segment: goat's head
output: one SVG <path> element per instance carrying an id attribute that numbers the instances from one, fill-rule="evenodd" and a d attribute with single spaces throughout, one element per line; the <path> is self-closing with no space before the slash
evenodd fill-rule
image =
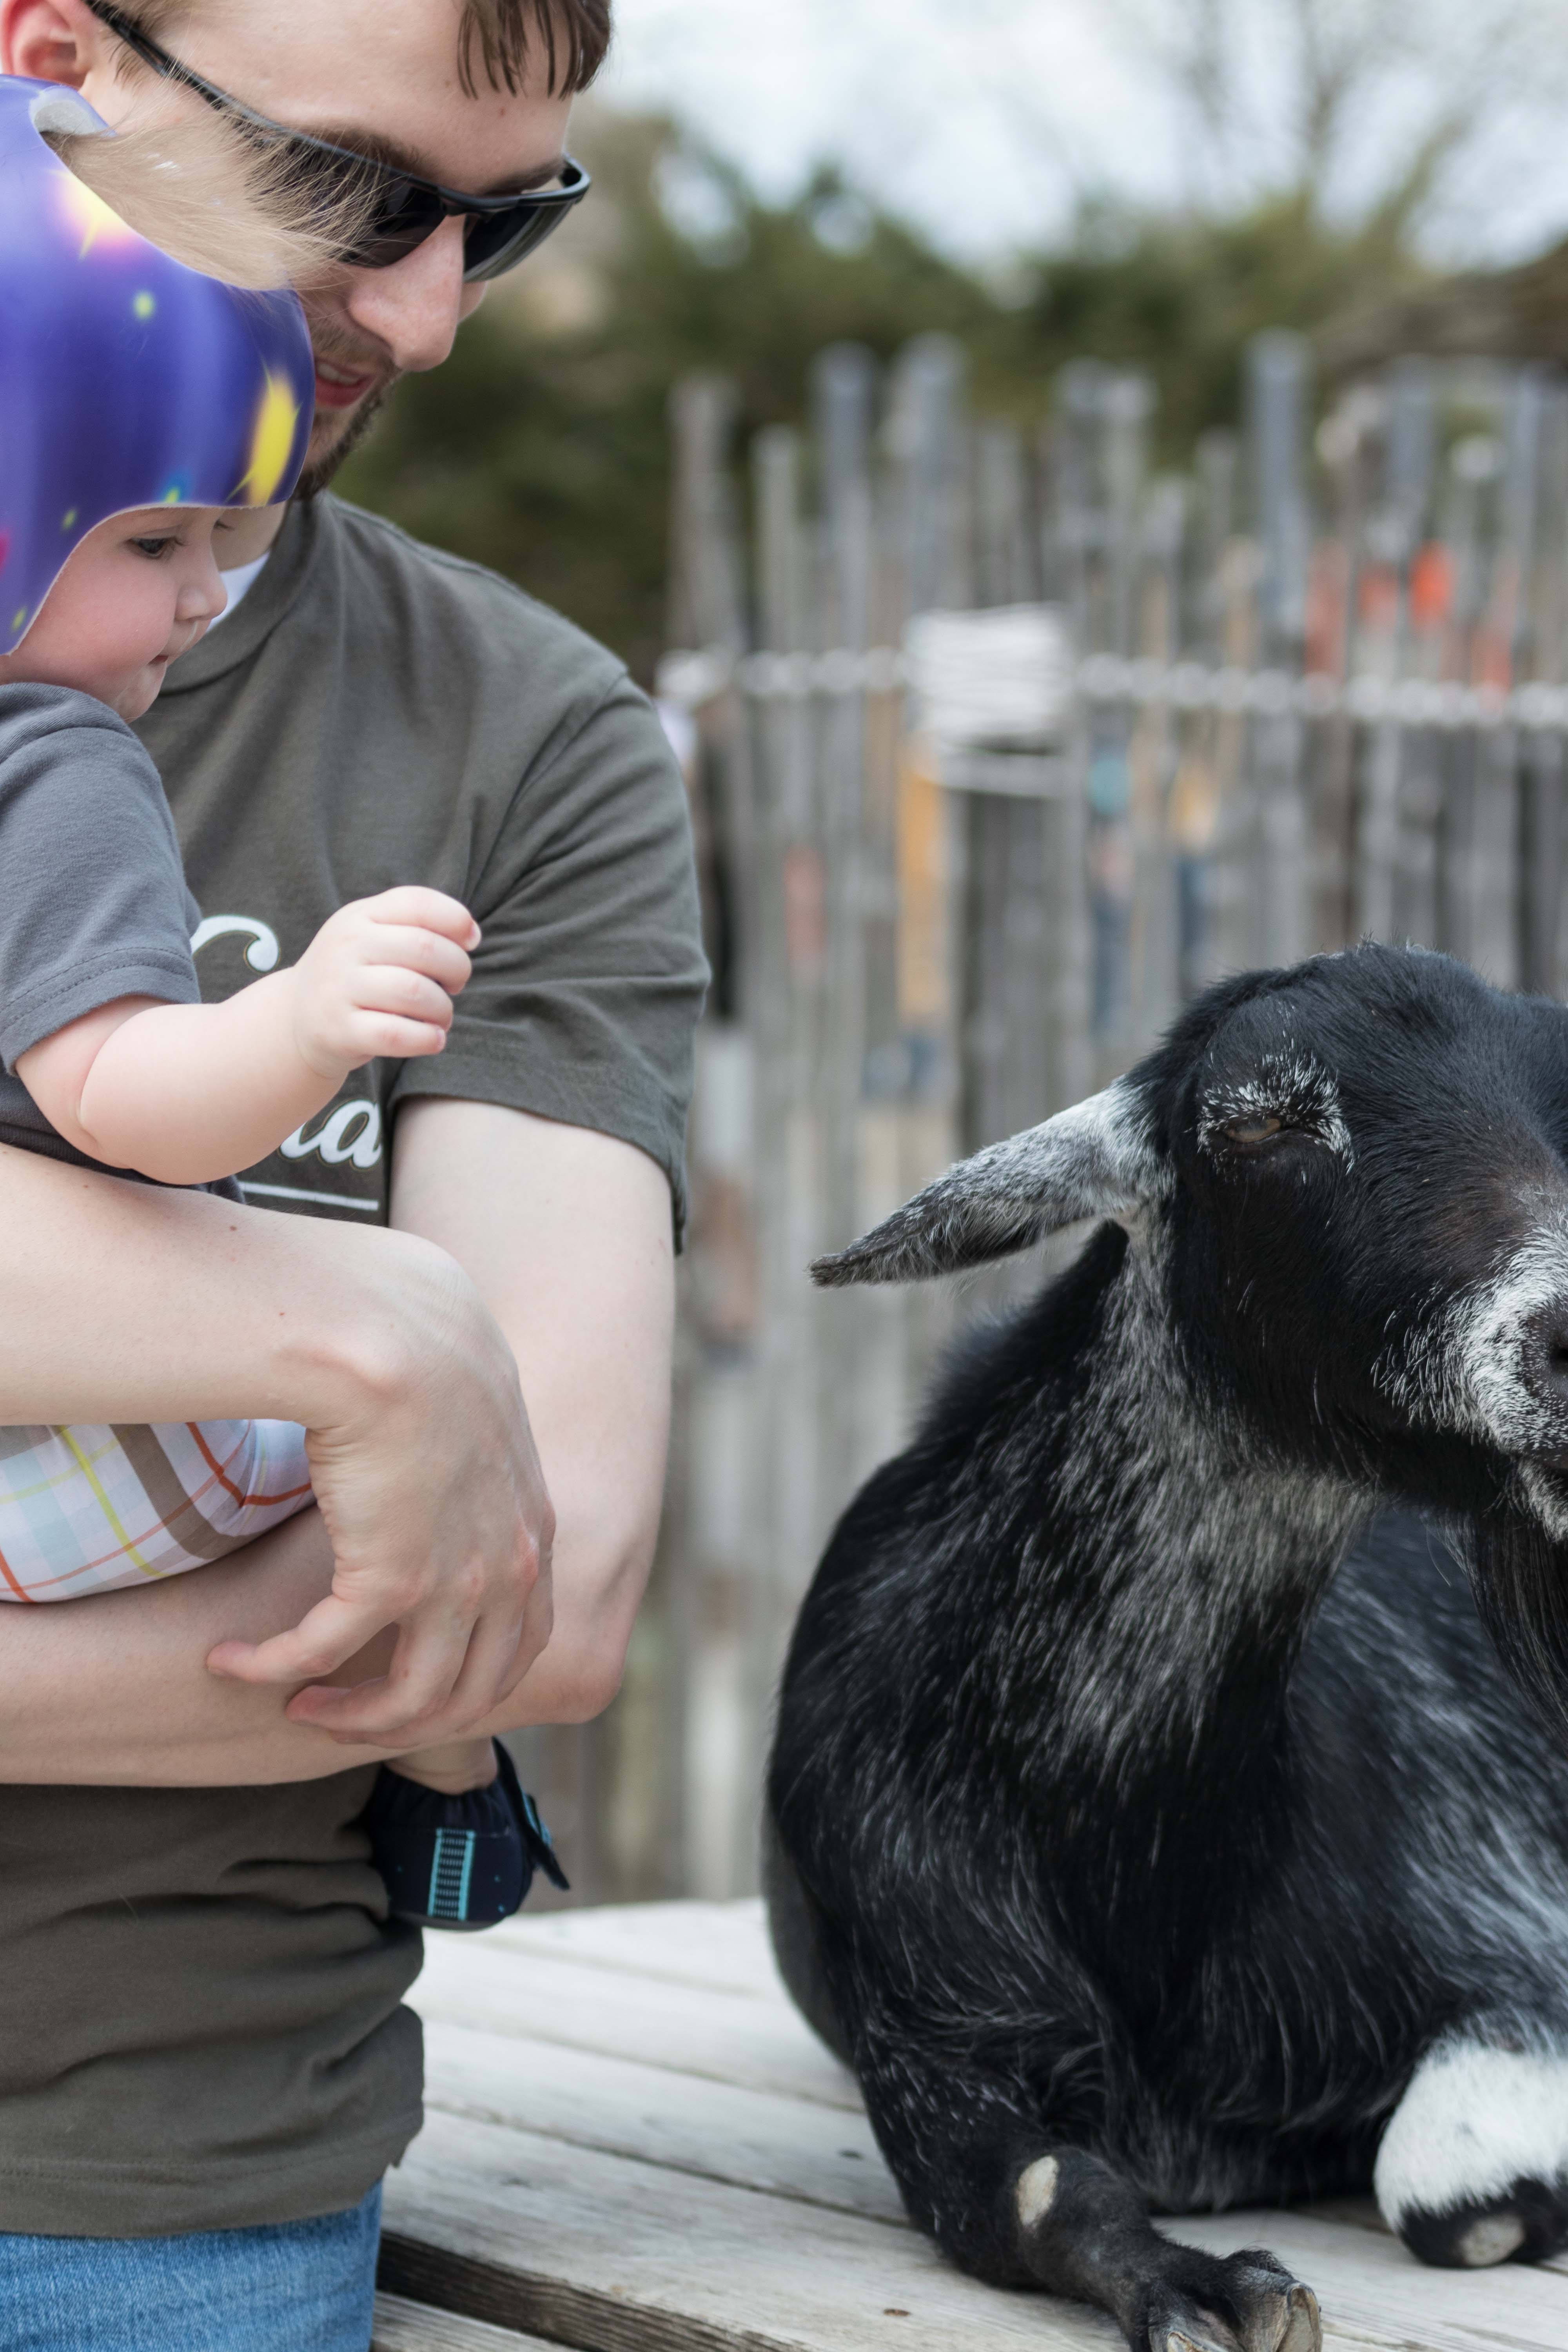
<path id="1" fill-rule="evenodd" d="M 1449 958 L 1371 946 L 1217 985 L 1188 1011 L 1156 1054 L 1102 1095 L 957 1167 L 858 1244 L 815 1269 L 824 1283 L 905 1280 L 977 1265 L 1084 1219 L 1115 1220 L 1155 1271 L 1199 1410 L 1236 1416 L 1263 1453 L 1468 1517 L 1474 1524 L 1479 1593 L 1502 1652 L 1516 1673 L 1568 1723 L 1568 1008 L 1496 992 Z"/>

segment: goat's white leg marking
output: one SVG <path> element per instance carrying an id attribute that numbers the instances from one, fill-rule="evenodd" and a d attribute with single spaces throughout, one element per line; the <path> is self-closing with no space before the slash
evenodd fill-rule
<path id="1" fill-rule="evenodd" d="M 1417 2213 L 1444 2214 L 1501 2199 L 1521 2179 L 1568 2185 L 1568 2052 L 1544 2049 L 1508 2052 L 1458 2039 L 1439 2044 L 1421 2062 L 1385 2132 L 1376 2161 L 1374 2184 L 1380 2209 L 1393 2229 Z M 1479 2268 L 1507 2258 L 1522 2242 L 1525 2231 L 1510 2215 L 1479 2218 L 1458 2242 L 1465 2262 Z"/>
<path id="2" fill-rule="evenodd" d="M 1019 2221 L 1026 2230 L 1032 2229 L 1043 2220 L 1054 2203 L 1059 2181 L 1059 2166 L 1057 2158 L 1047 2157 L 1037 2160 L 1020 2175 L 1016 2193 Z"/>

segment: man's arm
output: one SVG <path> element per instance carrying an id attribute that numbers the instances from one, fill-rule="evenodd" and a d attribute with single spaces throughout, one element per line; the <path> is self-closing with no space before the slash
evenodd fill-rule
<path id="1" fill-rule="evenodd" d="M 490 1106 L 424 1099 L 405 1107 L 396 1129 L 394 1213 L 462 1263 L 516 1351 L 556 1513 L 555 1633 L 536 1666 L 479 1728 L 590 1718 L 614 1696 L 657 1537 L 668 1433 L 674 1283 L 668 1182 L 651 1160 L 610 1139 Z M 86 1176 L 81 1202 L 52 1202 L 65 1171 L 26 1155 L 0 1152 L 0 1278 L 24 1282 L 20 1315 L 0 1319 L 0 1420 L 33 1412 L 26 1382 L 48 1375 L 52 1417 L 173 1419 L 192 1392 L 210 1412 L 247 1410 L 232 1358 L 268 1319 L 256 1299 L 283 1284 L 303 1327 L 316 1285 L 329 1330 L 363 1312 L 357 1285 L 339 1272 L 342 1244 L 374 1242 L 337 1223 L 234 1213 L 184 1194 L 152 1194 Z M 207 1649 L 226 1633 L 256 1640 L 289 1624 L 330 1586 L 332 1559 L 318 1515 L 310 1511 L 226 1561 L 161 1586 L 48 1608 L 0 1610 L 0 1781 L 91 1784 L 248 1785 L 324 1777 L 388 1751 L 330 1738 L 307 1720 L 321 1695 L 300 1694 L 286 1715 L 284 1692 L 217 1680 L 204 1666 Z M 89 1289 L 142 1248 L 142 1274 L 104 1332 L 114 1363 L 71 1367 L 57 1339 L 46 1365 L 14 1335 L 43 1316 L 51 1279 L 13 1241 L 47 1250 L 71 1235 L 87 1258 Z M 223 1263 L 236 1309 L 193 1324 L 188 1361 L 179 1363 L 179 1340 L 216 1273 L 195 1244 L 216 1217 L 246 1244 Z M 481 1412 L 469 1381 L 456 1379 L 448 1402 L 455 1418 Z M 170 1218 L 187 1246 L 153 1254 L 158 1219 Z M 174 1350 L 164 1387 L 151 1378 L 160 1336 Z M 443 1423 L 406 1441 L 426 1450 L 453 1439 Z M 173 1287 L 173 1311 L 158 1323 L 163 1283 Z"/>
<path id="2" fill-rule="evenodd" d="M 549 1632 L 548 1553 L 552 1519 L 507 1344 L 472 1286 L 448 1256 L 415 1237 L 240 1209 L 204 1195 L 141 1187 L 0 1147 L 0 1423 L 156 1422 L 261 1416 L 301 1419 L 331 1439 L 316 1477 L 341 1543 L 382 1559 L 453 1550 L 455 1575 L 486 1557 L 514 1584 L 527 1654 L 537 1654 Z M 333 1561 L 316 1512 L 235 1558 L 162 1587 L 43 1608 L 0 1607 L 0 1780 L 237 1782 L 313 1778 L 355 1760 L 320 1733 L 285 1721 L 283 1692 L 216 1680 L 205 1668 L 206 1653 L 223 1637 L 280 1633 L 330 1587 Z M 510 1660 L 483 1691 L 468 1685 L 420 1736 L 452 1738 L 492 1708 L 516 1668 Z M 399 1693 L 382 1685 L 354 1701 L 360 1722 L 398 1713 Z M 437 1488 L 452 1502 L 431 1520 L 427 1497 Z"/>
<path id="3" fill-rule="evenodd" d="M 464 1267 L 511 1345 L 555 1516 L 553 1572 L 554 1630 L 545 1653 L 489 1723 L 490 1729 L 590 1719 L 614 1697 L 654 1553 L 661 1509 L 668 1438 L 675 1291 L 670 1192 L 664 1172 L 639 1150 L 606 1136 L 489 1104 L 420 1098 L 405 1106 L 396 1126 L 392 1205 L 393 1223 L 442 1246 Z"/>

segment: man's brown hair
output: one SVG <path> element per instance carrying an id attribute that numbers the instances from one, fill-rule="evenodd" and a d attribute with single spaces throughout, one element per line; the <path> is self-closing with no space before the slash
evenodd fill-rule
<path id="1" fill-rule="evenodd" d="M 517 94 L 536 44 L 542 47 L 551 91 L 566 95 L 588 88 L 603 65 L 610 42 L 612 0 L 462 0 L 458 37 L 459 78 L 467 95 L 477 96 L 479 74 L 493 87 Z M 162 41 L 167 29 L 200 12 L 211 0 L 128 0 L 127 13 L 148 37 Z"/>
<path id="2" fill-rule="evenodd" d="M 465 0 L 458 36 L 459 75 L 464 89 L 476 96 L 475 51 L 488 82 L 515 94 L 521 86 L 531 45 L 535 37 L 543 44 L 550 89 L 563 93 L 581 92 L 591 84 L 604 63 L 611 35 L 611 0 Z"/>

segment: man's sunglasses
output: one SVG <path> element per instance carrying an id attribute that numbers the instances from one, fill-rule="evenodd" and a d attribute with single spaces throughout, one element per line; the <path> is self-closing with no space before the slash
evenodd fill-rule
<path id="1" fill-rule="evenodd" d="M 143 34 L 113 0 L 84 0 L 89 11 L 161 77 L 185 88 L 258 138 L 286 152 L 302 174 L 328 193 L 345 184 L 372 194 L 373 208 L 367 227 L 341 258 L 345 267 L 387 268 L 405 259 L 454 215 L 465 219 L 465 280 L 486 282 L 516 266 L 544 241 L 589 191 L 591 177 L 578 163 L 566 157 L 558 185 L 492 197 L 469 195 L 264 118 L 205 80 Z"/>

